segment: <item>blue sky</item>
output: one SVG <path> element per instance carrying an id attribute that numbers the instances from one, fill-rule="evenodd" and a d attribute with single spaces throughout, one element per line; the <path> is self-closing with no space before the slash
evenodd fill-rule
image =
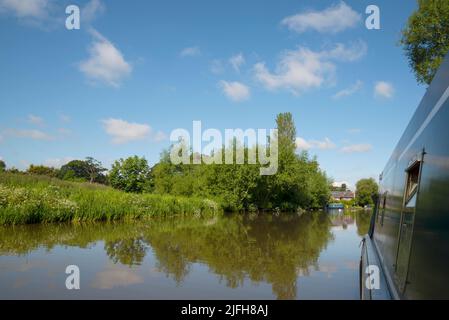
<path id="1" fill-rule="evenodd" d="M 136 154 L 145 157 L 153 164 L 158 161 L 160 152 L 170 145 L 169 134 L 176 128 L 192 129 L 192 121 L 201 120 L 205 128 L 273 128 L 276 114 L 287 111 L 293 114 L 297 128 L 297 147 L 317 156 L 322 168 L 336 181 L 347 181 L 352 185 L 360 178 L 378 176 L 427 88 L 417 84 L 399 44 L 400 31 L 416 6 L 415 0 L 393 1 L 324 1 L 254 1 L 104 1 L 0 0 L 0 156 L 8 165 L 24 169 L 31 163 L 58 166 L 71 159 L 93 156 L 108 166 L 116 159 Z M 67 30 L 65 9 L 70 3 L 81 7 L 81 30 Z M 370 3 L 380 7 L 381 30 L 367 30 L 365 9 Z"/>

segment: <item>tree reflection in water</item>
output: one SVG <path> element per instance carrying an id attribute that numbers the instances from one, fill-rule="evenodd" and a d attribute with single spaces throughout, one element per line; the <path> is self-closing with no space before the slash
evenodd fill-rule
<path id="1" fill-rule="evenodd" d="M 230 288 L 241 287 L 246 279 L 255 283 L 266 282 L 271 284 L 273 292 L 278 299 L 295 299 L 297 291 L 297 279 L 299 275 L 307 275 L 314 270 L 318 270 L 318 259 L 321 253 L 334 238 L 331 227 L 343 223 L 351 225 L 355 219 L 359 234 L 366 233 L 369 223 L 369 214 L 359 213 L 352 213 L 348 215 L 337 215 L 315 212 L 302 215 L 286 215 L 274 216 L 266 214 L 252 215 L 242 215 L 236 214 L 208 219 L 185 217 L 162 218 L 144 222 L 53 225 L 19 226 L 0 229 L 0 255 L 11 254 L 25 255 L 43 246 L 49 250 L 58 245 L 87 248 L 99 241 L 104 241 L 104 249 L 112 262 L 129 266 L 143 265 L 139 268 L 148 268 L 144 260 L 150 248 L 156 260 L 156 269 L 180 284 L 186 279 L 194 263 L 200 263 L 208 266 L 209 272 L 214 274 Z"/>
<path id="2" fill-rule="evenodd" d="M 242 285 L 244 280 L 248 278 L 254 282 L 265 281 L 272 284 L 273 291 L 279 299 L 291 299 L 296 297 L 296 280 L 299 273 L 308 274 L 310 268 L 317 267 L 316 263 L 320 253 L 332 238 L 330 218 L 324 214 L 314 213 L 299 217 L 292 215 L 283 215 L 276 217 L 269 215 L 261 215 L 256 218 L 238 215 L 216 220 L 215 223 L 192 223 L 180 224 L 173 230 L 166 228 L 154 228 L 145 237 L 151 245 L 159 262 L 159 268 L 179 282 L 188 274 L 189 265 L 194 262 L 199 262 L 207 264 L 211 271 L 225 281 L 227 286 L 234 288 Z"/>

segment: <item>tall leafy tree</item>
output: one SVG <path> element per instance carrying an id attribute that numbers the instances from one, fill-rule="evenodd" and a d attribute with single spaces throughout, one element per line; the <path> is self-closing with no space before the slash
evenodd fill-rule
<path id="1" fill-rule="evenodd" d="M 276 122 L 278 133 L 278 141 L 279 151 L 281 158 L 285 161 L 292 161 L 295 156 L 296 144 L 295 146 L 296 136 L 296 128 L 294 123 L 293 118 L 291 113 L 287 112 L 288 113 L 282 113 L 277 115 Z"/>
<path id="2" fill-rule="evenodd" d="M 150 168 L 146 159 L 134 156 L 126 159 L 122 159 L 115 161 L 109 174 L 109 181 L 112 187 L 128 192 L 141 193 L 145 191 L 150 191 L 151 187 L 151 183 Z"/>
<path id="3" fill-rule="evenodd" d="M 0 160 L 0 172 L 2 172 L 6 170 L 6 163 L 2 160 Z"/>
<path id="4" fill-rule="evenodd" d="M 276 119 L 276 125 L 278 132 L 278 148 L 279 152 L 278 159 L 278 173 L 272 177 L 268 177 L 268 180 L 271 180 L 271 190 L 270 194 L 271 202 L 273 207 L 278 207 L 282 209 L 290 209 L 301 204 L 305 206 L 305 192 L 307 189 L 306 170 L 307 155 L 298 156 L 296 153 L 296 129 L 291 112 L 279 114 Z"/>
<path id="5" fill-rule="evenodd" d="M 58 178 L 66 180 L 73 180 L 88 181 L 91 183 L 105 183 L 106 179 L 103 173 L 106 169 L 102 167 L 102 163 L 91 157 L 87 157 L 86 160 L 74 160 L 62 166 L 57 174 Z"/>
<path id="6" fill-rule="evenodd" d="M 65 180 L 78 180 L 89 181 L 90 177 L 87 169 L 87 165 L 85 161 L 81 160 L 73 160 L 62 166 L 58 174 L 58 177 Z"/>
<path id="7" fill-rule="evenodd" d="M 164 152 L 159 163 L 152 168 L 152 180 L 154 184 L 154 192 L 163 194 L 167 193 L 178 195 L 204 197 L 209 197 L 219 200 L 226 210 L 232 211 L 266 209 L 295 210 L 299 207 L 306 208 L 321 208 L 327 203 L 329 196 L 329 182 L 324 172 L 322 172 L 316 159 L 310 159 L 307 153 L 296 154 L 296 128 L 291 113 L 285 113 L 277 115 L 276 122 L 278 134 L 270 143 L 278 142 L 279 157 L 277 174 L 270 176 L 260 176 L 260 164 L 236 164 L 236 150 L 242 150 L 247 157 L 249 150 L 248 146 L 238 144 L 235 139 L 229 146 L 221 148 L 220 153 L 221 158 L 233 149 L 234 164 L 199 164 L 195 165 L 187 164 L 173 164 L 170 160 L 169 152 Z M 191 152 L 190 159 L 194 156 Z"/>
<path id="8" fill-rule="evenodd" d="M 356 184 L 356 200 L 357 204 L 362 206 L 369 205 L 373 205 L 376 197 L 378 193 L 378 186 L 376 182 L 373 178 L 368 178 L 370 179 L 363 179 L 359 180 Z"/>
<path id="9" fill-rule="evenodd" d="M 402 38 L 400 42 L 403 46 L 410 65 L 414 71 L 418 82 L 423 83 L 430 84 L 438 68 L 449 50 L 449 0 L 418 0 L 418 10 L 411 15 L 406 26 L 402 32 Z"/>
<path id="10" fill-rule="evenodd" d="M 102 181 L 104 180 L 103 171 L 104 173 L 107 169 L 103 168 L 101 162 L 91 157 L 87 157 L 85 161 L 87 174 L 88 174 L 90 183 L 92 183 L 98 181 Z"/>

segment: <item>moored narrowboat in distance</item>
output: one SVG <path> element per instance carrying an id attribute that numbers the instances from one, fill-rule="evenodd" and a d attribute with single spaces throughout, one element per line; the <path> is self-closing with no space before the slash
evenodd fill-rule
<path id="1" fill-rule="evenodd" d="M 329 210 L 333 210 L 338 209 L 342 210 L 344 209 L 344 205 L 341 203 L 331 203 L 327 205 L 327 209 Z"/>
<path id="2" fill-rule="evenodd" d="M 369 234 L 364 237 L 360 265 L 360 293 L 362 299 L 449 299 L 449 98 L 449 54 L 443 62 L 379 178 L 380 189 L 377 204 L 372 217 Z"/>

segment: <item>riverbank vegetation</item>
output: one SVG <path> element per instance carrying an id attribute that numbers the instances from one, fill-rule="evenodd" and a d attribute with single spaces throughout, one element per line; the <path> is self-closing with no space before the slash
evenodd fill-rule
<path id="1" fill-rule="evenodd" d="M 0 224 L 8 225 L 17 224 L 66 222 L 130 220 L 150 218 L 154 216 L 181 215 L 192 215 L 209 216 L 220 214 L 222 210 L 218 203 L 212 200 L 193 197 L 178 197 L 167 195 L 126 193 L 104 185 L 86 183 L 63 181 L 57 178 L 9 173 L 0 173 Z"/>
<path id="2" fill-rule="evenodd" d="M 83 160 L 73 160 L 58 169 L 50 168 L 40 165 L 31 165 L 26 172 L 19 172 L 13 168 L 0 175 L 0 223 L 7 224 L 71 221 L 131 219 L 154 215 L 197 213 L 213 214 L 224 211 L 270 211 L 270 212 L 311 210 L 324 208 L 330 197 L 329 180 L 324 172 L 320 168 L 316 158 L 310 158 L 307 152 L 296 153 L 296 130 L 291 113 L 284 113 L 277 116 L 278 169 L 275 175 L 260 175 L 260 164 L 248 164 L 247 159 L 244 164 L 195 164 L 173 164 L 170 159 L 170 149 L 162 153 L 160 162 L 150 168 L 146 159 L 135 156 L 115 161 L 108 173 L 101 163 L 90 157 Z M 237 148 L 243 148 L 244 154 L 248 155 L 248 146 L 239 146 L 235 140 L 230 146 L 222 149 L 224 155 L 231 147 L 235 158 Z M 199 155 L 190 152 L 191 159 Z"/>

